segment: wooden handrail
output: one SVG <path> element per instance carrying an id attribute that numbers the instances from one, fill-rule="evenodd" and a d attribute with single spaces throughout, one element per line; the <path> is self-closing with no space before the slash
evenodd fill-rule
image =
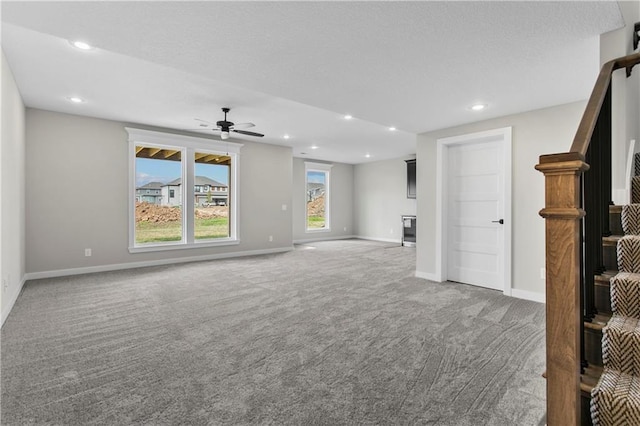
<path id="1" fill-rule="evenodd" d="M 567 158 L 575 159 L 579 158 L 575 154 L 580 154 L 582 160 L 584 160 L 601 109 L 614 71 L 622 68 L 626 68 L 626 74 L 629 76 L 633 67 L 640 63 L 640 53 L 635 53 L 612 60 L 604 64 L 597 79 L 570 149 L 568 153 L 553 154 L 540 156 L 540 164 L 559 162 L 566 161 Z"/>
<path id="2" fill-rule="evenodd" d="M 589 147 L 595 132 L 599 139 L 605 132 L 599 122 L 603 105 L 610 105 L 610 91 L 612 72 L 625 67 L 628 76 L 634 66 L 640 62 L 640 52 L 607 62 L 602 68 L 587 105 L 569 152 L 541 156 L 536 169 L 545 174 L 545 206 L 539 213 L 545 220 L 546 244 L 546 305 L 547 421 L 548 426 L 574 426 L 580 424 L 580 373 L 583 312 L 581 307 L 582 263 L 582 221 L 584 217 L 582 183 L 583 173 L 590 168 L 585 159 L 595 155 Z M 599 165 L 590 173 L 600 176 L 604 173 Z M 606 115 L 610 115 L 610 109 L 605 107 Z"/>
<path id="3" fill-rule="evenodd" d="M 629 76 L 634 65 L 640 63 L 640 52 L 629 55 L 612 60 L 604 64 L 601 70 L 589 100 L 571 147 L 570 152 L 577 152 L 585 155 L 587 151 L 595 126 L 609 86 L 611 82 L 612 75 L 615 70 L 623 68 L 627 68 L 627 76 Z"/>

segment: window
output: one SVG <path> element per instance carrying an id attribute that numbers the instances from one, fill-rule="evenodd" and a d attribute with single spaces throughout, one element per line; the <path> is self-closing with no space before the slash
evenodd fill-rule
<path id="1" fill-rule="evenodd" d="M 210 191 L 206 192 L 202 191 L 196 196 L 200 198 L 194 200 L 195 204 L 201 207 L 196 207 L 194 220 L 195 226 L 195 240 L 201 240 L 225 238 L 230 238 L 229 210 L 229 206 L 221 206 L 214 200 Z M 231 157 L 208 151 L 196 151 L 195 156 L 195 168 L 196 182 L 201 181 L 205 181 L 214 186 L 220 183 L 228 183 L 231 170 Z"/>
<path id="2" fill-rule="evenodd" d="M 307 232 L 330 231 L 330 212 L 329 208 L 330 192 L 330 172 L 332 165 L 328 164 L 320 163 L 305 162 L 306 196 L 306 228 Z"/>
<path id="3" fill-rule="evenodd" d="M 129 252 L 139 252 L 235 244 L 239 243 L 237 218 L 238 214 L 236 201 L 238 193 L 237 170 L 241 144 L 227 142 L 223 143 L 209 139 L 128 128 L 130 150 L 130 173 L 129 196 L 130 201 L 129 238 Z M 160 182 L 157 200 L 153 203 L 145 199 L 135 199 L 136 189 L 152 182 Z M 216 203 L 210 192 L 202 191 L 217 185 L 229 187 L 229 193 L 224 195 L 223 203 Z"/>

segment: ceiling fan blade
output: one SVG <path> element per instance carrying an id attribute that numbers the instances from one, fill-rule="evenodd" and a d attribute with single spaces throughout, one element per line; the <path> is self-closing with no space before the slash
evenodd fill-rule
<path id="1" fill-rule="evenodd" d="M 256 126 L 255 125 L 255 124 L 248 122 L 246 123 L 238 123 L 233 125 L 234 128 L 237 129 L 244 129 L 252 127 Z"/>
<path id="2" fill-rule="evenodd" d="M 262 137 L 264 136 L 263 134 L 247 131 L 239 130 L 235 130 L 234 128 L 233 132 L 234 132 L 246 135 L 258 137 Z"/>
<path id="3" fill-rule="evenodd" d="M 209 125 L 216 126 L 216 124 L 209 121 L 197 118 L 194 119 L 197 121 L 199 121 L 205 123 Z"/>

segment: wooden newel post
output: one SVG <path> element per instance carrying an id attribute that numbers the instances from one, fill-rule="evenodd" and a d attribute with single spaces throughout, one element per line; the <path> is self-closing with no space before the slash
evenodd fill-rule
<path id="1" fill-rule="evenodd" d="M 586 214 L 580 205 L 580 175 L 589 168 L 581 154 L 577 153 L 540 156 L 540 163 L 535 168 L 545 174 L 545 206 L 540 212 L 546 223 L 546 343 L 547 399 L 547 426 L 563 426 L 580 425 L 580 358 L 581 338 L 580 334 L 582 317 L 580 310 L 580 234 L 581 218 Z"/>

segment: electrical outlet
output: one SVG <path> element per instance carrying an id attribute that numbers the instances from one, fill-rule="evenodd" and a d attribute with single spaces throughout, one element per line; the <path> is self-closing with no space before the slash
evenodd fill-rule
<path id="1" fill-rule="evenodd" d="M 347 227 L 344 227 L 343 231 L 344 229 L 345 233 L 347 231 Z"/>
<path id="2" fill-rule="evenodd" d="M 393 228 L 390 229 L 390 234 L 393 234 L 394 232 Z"/>
<path id="3" fill-rule="evenodd" d="M 89 257 L 92 256 L 92 249 L 90 248 L 86 248 L 85 251 L 85 257 Z"/>
<path id="4" fill-rule="evenodd" d="M 544 267 L 540 269 L 540 278 L 544 280 L 545 278 L 546 280 L 546 267 L 545 269 Z"/>
<path id="5" fill-rule="evenodd" d="M 268 238 L 268 241 L 271 242 L 273 241 L 273 236 L 270 235 Z"/>
<path id="6" fill-rule="evenodd" d="M 287 209 L 287 204 L 282 204 L 282 211 L 286 211 Z"/>
<path id="7" fill-rule="evenodd" d="M 3 291 L 7 292 L 9 284 L 9 280 L 8 277 L 2 279 Z"/>

